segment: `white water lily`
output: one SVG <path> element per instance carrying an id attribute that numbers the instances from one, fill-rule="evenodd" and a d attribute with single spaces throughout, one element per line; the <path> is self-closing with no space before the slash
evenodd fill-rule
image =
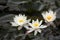
<path id="1" fill-rule="evenodd" d="M 28 21 L 27 18 L 25 15 L 20 14 L 14 17 L 14 22 L 11 22 L 12 26 L 19 26 L 18 29 L 19 30 L 24 26 L 26 29 L 27 27 L 27 23 L 31 22 L 30 21 L 30 18 Z"/>
<path id="2" fill-rule="evenodd" d="M 34 31 L 34 35 L 38 34 L 37 33 L 37 32 L 41 33 L 41 29 L 39 28 L 46 28 L 48 26 L 44 25 L 40 25 L 42 24 L 42 20 L 39 22 L 38 18 L 36 21 L 32 20 L 32 21 L 33 22 L 28 24 L 32 27 L 27 29 L 29 29 L 27 32 L 27 34 L 33 31 Z"/>
<path id="3" fill-rule="evenodd" d="M 43 18 L 45 19 L 45 22 L 49 25 L 47 26 L 52 25 L 54 27 L 56 27 L 54 23 L 53 22 L 56 18 L 56 12 L 54 12 L 51 10 L 50 10 L 47 12 L 42 13 Z"/>
<path id="4" fill-rule="evenodd" d="M 51 22 L 55 20 L 56 18 L 56 12 L 54 12 L 50 10 L 48 11 L 50 12 L 46 12 L 42 13 L 42 15 L 46 22 Z"/>

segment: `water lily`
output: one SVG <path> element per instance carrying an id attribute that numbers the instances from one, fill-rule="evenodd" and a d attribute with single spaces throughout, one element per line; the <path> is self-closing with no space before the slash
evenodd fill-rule
<path id="1" fill-rule="evenodd" d="M 37 33 L 37 32 L 41 33 L 41 29 L 39 28 L 46 28 L 48 26 L 44 25 L 40 25 L 42 24 L 42 20 L 39 22 L 38 18 L 36 21 L 32 20 L 32 21 L 33 22 L 28 24 L 32 27 L 27 29 L 29 29 L 27 32 L 27 34 L 33 31 L 34 31 L 34 35 L 38 34 Z"/>
<path id="2" fill-rule="evenodd" d="M 26 28 L 27 28 L 27 24 L 30 22 L 30 18 L 28 21 L 27 18 L 25 15 L 19 14 L 20 15 L 16 15 L 14 18 L 14 22 L 11 22 L 12 26 L 19 26 L 18 29 L 19 30 L 24 26 Z"/>
<path id="3" fill-rule="evenodd" d="M 47 12 L 42 13 L 42 15 L 46 23 L 49 23 L 54 25 L 53 21 L 56 19 L 56 12 L 54 12 L 51 10 L 50 10 Z"/>

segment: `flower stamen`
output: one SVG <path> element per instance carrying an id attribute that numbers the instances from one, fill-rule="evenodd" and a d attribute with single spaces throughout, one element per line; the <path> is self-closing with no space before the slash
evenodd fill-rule
<path id="1" fill-rule="evenodd" d="M 20 23 L 24 22 L 24 20 L 19 20 Z"/>
<path id="2" fill-rule="evenodd" d="M 39 27 L 39 23 L 34 23 L 33 26 L 35 27 Z"/>
<path id="3" fill-rule="evenodd" d="M 47 16 L 47 18 L 49 21 L 52 17 L 51 16 Z"/>

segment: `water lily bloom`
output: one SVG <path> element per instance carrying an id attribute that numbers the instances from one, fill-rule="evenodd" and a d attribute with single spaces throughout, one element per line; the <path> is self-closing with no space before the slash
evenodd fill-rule
<path id="1" fill-rule="evenodd" d="M 30 18 L 28 21 L 27 18 L 25 15 L 19 14 L 20 15 L 16 15 L 14 18 L 14 22 L 11 22 L 12 26 L 19 26 L 18 29 L 19 30 L 24 26 L 26 29 L 28 25 L 26 25 L 30 22 Z"/>
<path id="2" fill-rule="evenodd" d="M 47 12 L 42 13 L 42 15 L 46 23 L 48 22 L 49 23 L 54 25 L 53 21 L 56 19 L 56 12 L 54 12 L 50 10 Z"/>
<path id="3" fill-rule="evenodd" d="M 32 21 L 33 22 L 28 24 L 32 27 L 27 29 L 29 29 L 27 32 L 27 34 L 33 31 L 34 31 L 34 35 L 38 34 L 37 33 L 37 32 L 41 33 L 41 29 L 39 28 L 46 28 L 48 26 L 44 25 L 40 25 L 42 24 L 42 20 L 39 22 L 38 18 L 36 21 L 32 20 Z"/>

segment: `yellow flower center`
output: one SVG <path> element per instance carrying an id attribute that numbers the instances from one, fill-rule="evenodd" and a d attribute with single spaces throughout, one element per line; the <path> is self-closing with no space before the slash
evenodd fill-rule
<path id="1" fill-rule="evenodd" d="M 47 18 L 49 21 L 52 17 L 51 16 L 47 16 Z"/>
<path id="2" fill-rule="evenodd" d="M 34 23 L 33 26 L 37 28 L 38 26 L 39 28 L 39 23 Z"/>
<path id="3" fill-rule="evenodd" d="M 18 21 L 21 23 L 25 22 L 24 21 L 23 19 Z"/>

